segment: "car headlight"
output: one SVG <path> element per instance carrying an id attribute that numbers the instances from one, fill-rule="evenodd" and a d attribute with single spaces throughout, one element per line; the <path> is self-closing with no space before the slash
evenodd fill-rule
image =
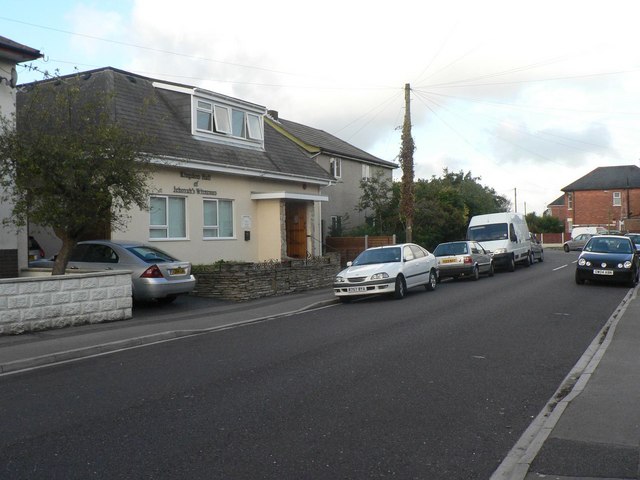
<path id="1" fill-rule="evenodd" d="M 337 276 L 335 280 L 336 283 L 344 283 L 345 281 L 345 279 L 341 276 Z"/>
<path id="2" fill-rule="evenodd" d="M 377 280 L 389 278 L 389 275 L 385 272 L 379 272 L 381 273 L 377 273 L 371 276 L 371 280 Z"/>
<path id="3" fill-rule="evenodd" d="M 625 269 L 630 269 L 632 265 L 632 262 L 630 261 L 625 261 L 623 266 L 624 266 Z"/>
<path id="4" fill-rule="evenodd" d="M 507 249 L 505 248 L 498 248 L 493 251 L 494 254 L 500 254 L 507 253 Z"/>
<path id="5" fill-rule="evenodd" d="M 580 258 L 578 262 L 578 265 L 583 266 L 585 266 L 587 262 L 586 261 L 584 258 Z"/>

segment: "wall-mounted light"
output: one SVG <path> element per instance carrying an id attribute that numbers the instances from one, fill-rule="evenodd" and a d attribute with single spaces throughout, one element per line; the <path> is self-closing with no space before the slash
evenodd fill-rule
<path id="1" fill-rule="evenodd" d="M 8 78 L 0 76 L 0 81 L 4 80 L 11 88 L 15 88 L 17 84 L 18 78 L 18 76 L 17 71 L 15 67 L 12 67 L 11 72 L 10 78 Z"/>

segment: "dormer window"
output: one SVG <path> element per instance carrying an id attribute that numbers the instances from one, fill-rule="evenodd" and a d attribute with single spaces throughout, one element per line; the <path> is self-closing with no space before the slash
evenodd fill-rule
<path id="1" fill-rule="evenodd" d="M 245 109 L 241 102 L 230 101 L 228 105 L 224 105 L 222 101 L 194 97 L 194 106 L 195 114 L 194 118 L 195 128 L 193 133 L 203 137 L 209 135 L 212 140 L 216 138 L 226 143 L 241 145 L 237 140 L 248 140 L 250 145 L 258 144 L 261 148 L 264 139 L 262 113 L 250 104 Z"/>

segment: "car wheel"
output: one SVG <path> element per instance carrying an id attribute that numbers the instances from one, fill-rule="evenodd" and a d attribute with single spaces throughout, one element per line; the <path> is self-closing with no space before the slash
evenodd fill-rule
<path id="1" fill-rule="evenodd" d="M 406 284 L 404 279 L 400 274 L 396 279 L 394 297 L 397 299 L 402 299 L 405 297 L 406 293 Z"/>
<path id="2" fill-rule="evenodd" d="M 575 281 L 577 283 L 575 284 L 582 285 L 586 282 L 585 281 L 576 271 L 575 277 Z"/>
<path id="3" fill-rule="evenodd" d="M 475 281 L 479 280 L 480 275 L 479 274 L 479 270 L 477 265 L 475 265 L 472 274 L 472 279 Z"/>
<path id="4" fill-rule="evenodd" d="M 491 262 L 490 265 L 488 276 L 491 277 L 493 277 L 495 272 L 495 270 L 493 262 Z"/>
<path id="5" fill-rule="evenodd" d="M 628 285 L 630 288 L 634 288 L 637 285 L 638 281 L 638 272 L 636 271 L 637 272 L 632 272 L 631 280 L 630 280 Z"/>
<path id="6" fill-rule="evenodd" d="M 540 254 L 539 260 L 537 261 L 542 262 L 544 261 L 544 251 L 541 251 Z"/>
<path id="7" fill-rule="evenodd" d="M 438 281 L 436 273 L 434 270 L 431 270 L 429 276 L 429 280 L 427 284 L 425 284 L 425 287 L 427 291 L 431 291 L 435 290 Z"/>
<path id="8" fill-rule="evenodd" d="M 529 267 L 532 263 L 532 261 L 531 252 L 528 252 L 527 255 L 526 259 L 524 263 L 525 267 Z"/>
<path id="9" fill-rule="evenodd" d="M 568 253 L 570 250 L 569 246 L 565 244 L 563 247 L 564 251 Z"/>
<path id="10" fill-rule="evenodd" d="M 514 272 L 515 270 L 515 261 L 513 255 L 509 258 L 508 271 L 510 272 Z"/>

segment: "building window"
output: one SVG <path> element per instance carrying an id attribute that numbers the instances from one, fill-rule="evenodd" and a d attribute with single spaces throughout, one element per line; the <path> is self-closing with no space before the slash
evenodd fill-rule
<path id="1" fill-rule="evenodd" d="M 196 131 L 203 133 L 210 133 L 262 142 L 264 138 L 262 116 L 255 113 L 250 113 L 241 109 L 231 107 L 208 101 L 197 99 L 195 102 L 196 118 L 195 116 Z"/>
<path id="2" fill-rule="evenodd" d="M 207 102 L 199 101 L 197 103 L 197 129 L 200 130 L 213 131 L 213 105 Z"/>
<path id="3" fill-rule="evenodd" d="M 263 134 L 261 118 L 257 115 L 251 114 L 247 114 L 247 131 L 249 139 L 258 140 L 263 140 Z"/>
<path id="4" fill-rule="evenodd" d="M 329 231 L 330 236 L 338 236 L 342 234 L 342 220 L 341 216 L 331 216 L 331 224 L 330 233 Z"/>
<path id="5" fill-rule="evenodd" d="M 330 161 L 330 166 L 331 174 L 336 178 L 341 178 L 341 159 L 339 158 L 331 158 Z"/>
<path id="6" fill-rule="evenodd" d="M 203 238 L 231 238 L 234 236 L 233 227 L 233 202 L 229 200 L 207 199 L 203 201 Z"/>
<path id="7" fill-rule="evenodd" d="M 184 197 L 156 196 L 150 197 L 150 228 L 149 235 L 151 239 L 186 239 L 186 202 Z"/>
<path id="8" fill-rule="evenodd" d="M 370 165 L 366 164 L 362 164 L 362 179 L 367 180 L 371 179 Z"/>
<path id="9" fill-rule="evenodd" d="M 568 210 L 572 210 L 573 208 L 573 194 L 574 193 L 571 192 L 567 193 L 567 206 Z"/>
<path id="10" fill-rule="evenodd" d="M 613 206 L 620 206 L 622 205 L 621 192 L 613 192 Z"/>

